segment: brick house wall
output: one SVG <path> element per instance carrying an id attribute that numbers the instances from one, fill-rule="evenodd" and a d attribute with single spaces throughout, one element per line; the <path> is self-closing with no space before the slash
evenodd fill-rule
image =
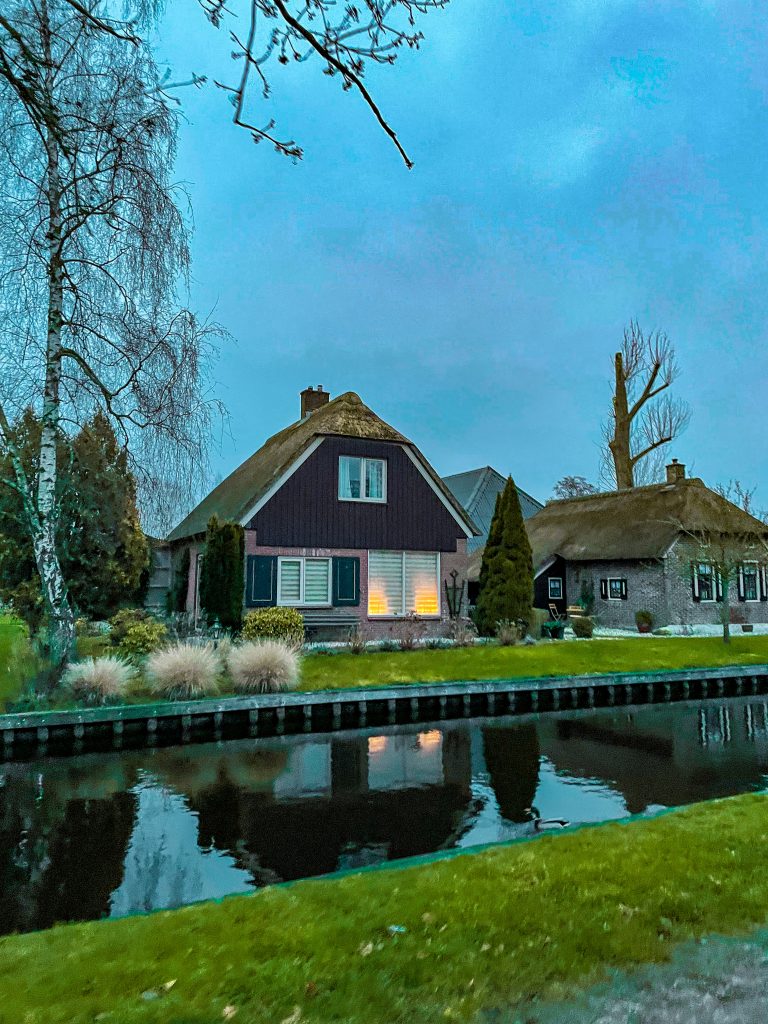
<path id="1" fill-rule="evenodd" d="M 665 560 L 649 561 L 601 561 L 568 563 L 566 574 L 568 598 L 578 599 L 582 580 L 593 580 L 595 594 L 595 614 L 600 625 L 608 627 L 635 628 L 635 612 L 648 609 L 654 617 L 654 628 L 672 625 L 718 625 L 721 621 L 721 603 L 694 601 L 688 566 L 690 559 L 683 548 L 671 552 Z M 751 623 L 768 623 L 768 601 L 747 602 L 738 600 L 736 588 L 732 583 L 730 599 L 732 621 Z M 600 597 L 600 580 L 613 577 L 627 579 L 627 600 L 607 600 Z"/>
<path id="2" fill-rule="evenodd" d="M 245 530 L 245 555 L 288 556 L 321 557 L 356 557 L 360 559 L 360 604 L 355 607 L 326 607 L 322 609 L 323 615 L 337 617 L 346 623 L 352 614 L 358 618 L 360 631 L 368 639 L 398 638 L 403 628 L 403 619 L 398 617 L 370 619 L 367 614 L 368 600 L 368 549 L 271 546 L 258 545 L 257 531 Z M 451 583 L 450 572 L 457 569 L 459 582 L 466 577 L 467 560 L 466 540 L 458 540 L 456 552 L 440 552 L 440 617 L 422 619 L 424 637 L 440 637 L 446 635 L 449 617 L 445 592 L 445 582 Z M 340 629 L 335 639 L 344 638 Z"/>

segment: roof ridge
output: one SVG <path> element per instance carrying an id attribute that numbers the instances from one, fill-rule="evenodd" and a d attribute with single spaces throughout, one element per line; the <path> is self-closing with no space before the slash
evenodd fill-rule
<path id="1" fill-rule="evenodd" d="M 545 503 L 544 508 L 571 503 L 583 502 L 600 498 L 634 495 L 638 492 L 647 492 L 653 490 L 660 490 L 668 488 L 675 488 L 692 484 L 706 487 L 702 479 L 698 477 L 688 477 L 675 481 L 661 481 L 653 484 L 639 485 L 634 487 L 595 492 L 588 494 L 576 495 L 565 498 L 551 498 Z"/>

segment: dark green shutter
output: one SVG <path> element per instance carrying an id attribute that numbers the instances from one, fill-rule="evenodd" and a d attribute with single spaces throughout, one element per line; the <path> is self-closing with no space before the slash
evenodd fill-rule
<path id="1" fill-rule="evenodd" d="M 332 563 L 333 581 L 332 596 L 334 607 L 358 606 L 360 599 L 360 559 L 356 557 L 334 557 Z"/>
<path id="2" fill-rule="evenodd" d="M 246 607 L 268 607 L 276 605 L 277 593 L 277 556 L 257 556 L 249 555 L 247 559 Z"/>
<path id="3" fill-rule="evenodd" d="M 600 593 L 601 599 L 606 600 L 608 599 L 608 580 L 604 578 L 600 580 Z"/>
<path id="4" fill-rule="evenodd" d="M 627 579 L 623 577 L 620 581 L 620 591 L 622 600 L 628 600 L 628 592 Z"/>

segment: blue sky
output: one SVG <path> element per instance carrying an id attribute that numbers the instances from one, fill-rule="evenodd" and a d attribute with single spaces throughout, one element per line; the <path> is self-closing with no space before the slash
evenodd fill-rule
<path id="1" fill-rule="evenodd" d="M 762 4 L 739 0 L 551 0 L 453 0 L 447 9 L 422 21 L 426 39 L 420 53 L 405 53 L 395 68 L 375 69 L 367 81 L 416 165 L 409 173 L 359 98 L 322 74 L 318 62 L 271 68 L 273 99 L 254 103 L 250 114 L 262 124 L 274 115 L 284 136 L 296 138 L 306 155 L 296 167 L 231 124 L 227 97 L 217 89 L 185 90 L 177 172 L 191 193 L 195 221 L 193 305 L 218 319 L 233 334 L 217 370 L 219 392 L 230 410 L 232 435 L 215 455 L 216 472 L 223 475 L 298 414 L 298 391 L 321 383 L 334 395 L 350 389 L 415 442 L 443 475 L 489 463 L 542 500 L 566 472 L 597 479 L 601 420 L 609 409 L 612 354 L 630 317 L 666 330 L 676 345 L 682 372 L 676 392 L 692 404 L 692 423 L 671 452 L 711 484 L 739 477 L 768 506 L 766 415 L 768 292 L 766 284 L 768 129 L 768 24 Z M 233 80 L 227 36 L 208 27 L 193 0 L 175 0 L 162 26 L 156 52 L 181 77 L 191 70 Z"/>

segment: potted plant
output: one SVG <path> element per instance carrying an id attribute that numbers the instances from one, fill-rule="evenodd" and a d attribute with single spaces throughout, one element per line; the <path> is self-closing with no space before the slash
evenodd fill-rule
<path id="1" fill-rule="evenodd" d="M 653 623 L 653 616 L 651 612 L 647 610 L 638 610 L 635 615 L 636 623 L 639 633 L 649 633 L 652 631 Z"/>

